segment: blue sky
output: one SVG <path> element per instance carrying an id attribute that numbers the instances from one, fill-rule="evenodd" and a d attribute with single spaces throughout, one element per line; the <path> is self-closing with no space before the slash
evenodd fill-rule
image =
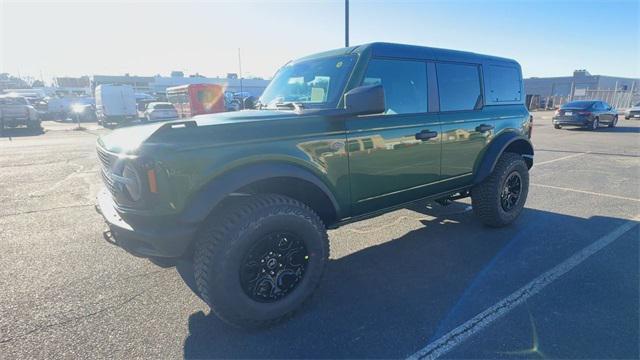
<path id="1" fill-rule="evenodd" d="M 286 61 L 315 52 L 344 46 L 343 1 L 148 1 L 28 1 L 4 0 L 0 5 L 1 18 L 0 43 L 0 71 L 40 77 L 41 71 L 46 81 L 53 76 L 129 73 L 141 75 L 168 74 L 172 69 L 214 76 L 238 71 L 237 49 L 241 48 L 244 73 L 269 77 Z M 525 76 L 562 76 L 582 67 L 594 74 L 640 77 L 640 1 L 516 1 L 493 0 L 481 1 L 351 1 L 351 44 L 386 41 L 464 50 L 514 58 L 521 63 Z"/>

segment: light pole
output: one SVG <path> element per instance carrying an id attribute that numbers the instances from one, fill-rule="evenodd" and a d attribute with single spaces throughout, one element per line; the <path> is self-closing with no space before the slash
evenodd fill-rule
<path id="1" fill-rule="evenodd" d="M 349 47 L 349 0 L 345 0 L 345 47 Z"/>
<path id="2" fill-rule="evenodd" d="M 244 110 L 244 103 L 243 84 L 242 74 L 241 55 L 241 51 L 239 47 L 238 50 L 238 55 L 239 71 L 240 91 L 240 97 L 241 109 Z"/>
<path id="3" fill-rule="evenodd" d="M 73 113 L 75 114 L 77 126 L 75 129 L 76 130 L 84 130 L 84 129 L 80 124 L 80 115 L 85 109 L 83 105 L 81 104 L 73 104 L 71 108 Z"/>

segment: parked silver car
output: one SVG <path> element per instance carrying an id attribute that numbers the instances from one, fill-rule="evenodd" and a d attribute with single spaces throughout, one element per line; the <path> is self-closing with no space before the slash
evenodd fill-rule
<path id="1" fill-rule="evenodd" d="M 640 119 L 640 103 L 636 103 L 635 105 L 626 110 L 625 115 L 625 119 L 632 119 L 630 118 Z"/>

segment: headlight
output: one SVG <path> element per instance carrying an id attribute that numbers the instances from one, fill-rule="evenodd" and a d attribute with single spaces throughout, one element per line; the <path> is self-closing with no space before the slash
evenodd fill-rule
<path id="1" fill-rule="evenodd" d="M 124 184 L 127 191 L 132 200 L 136 202 L 140 200 L 142 197 L 141 181 L 138 173 L 136 169 L 130 164 L 126 164 L 124 168 L 122 173 L 124 180 Z"/>

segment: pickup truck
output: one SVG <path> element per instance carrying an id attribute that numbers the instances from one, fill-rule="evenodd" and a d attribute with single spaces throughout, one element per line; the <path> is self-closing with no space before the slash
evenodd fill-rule
<path id="1" fill-rule="evenodd" d="M 25 126 L 36 131 L 41 129 L 41 125 L 37 110 L 32 106 L 28 102 L 24 97 L 13 95 L 0 95 L 0 134 L 7 128 L 14 128 L 20 126 Z"/>

